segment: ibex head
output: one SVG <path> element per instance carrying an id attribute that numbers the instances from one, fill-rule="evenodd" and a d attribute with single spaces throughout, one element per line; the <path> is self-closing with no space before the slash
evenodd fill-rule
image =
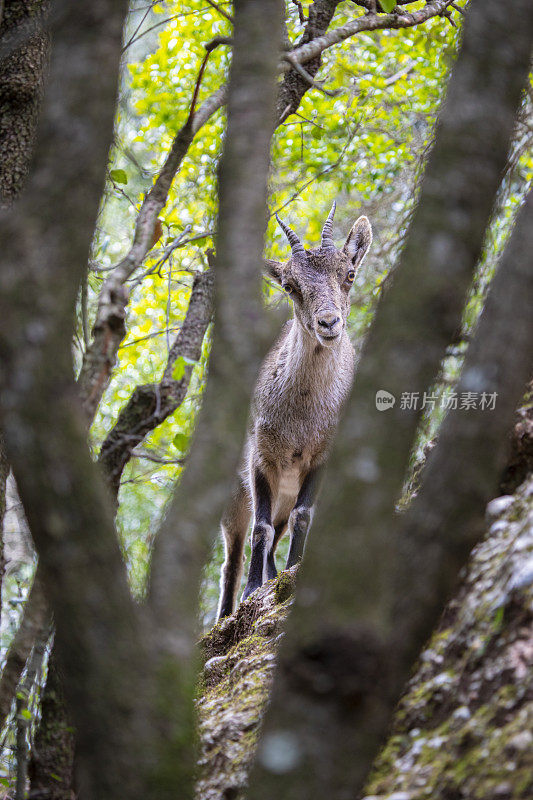
<path id="1" fill-rule="evenodd" d="M 332 237 L 332 224 L 336 206 L 335 201 L 323 227 L 320 247 L 310 250 L 305 249 L 297 234 L 276 217 L 291 246 L 291 258 L 284 264 L 274 261 L 267 261 L 268 274 L 277 281 L 293 301 L 295 316 L 303 328 L 311 335 L 316 336 L 321 345 L 331 347 L 339 340 L 344 328 L 350 305 L 349 293 L 357 272 L 372 242 L 372 228 L 366 216 L 359 217 L 353 226 L 342 248 L 337 250 Z"/>

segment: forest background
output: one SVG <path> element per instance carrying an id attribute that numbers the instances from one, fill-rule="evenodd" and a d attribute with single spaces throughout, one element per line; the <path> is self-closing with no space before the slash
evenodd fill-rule
<path id="1" fill-rule="evenodd" d="M 395 266 L 417 194 L 417 184 L 432 137 L 434 122 L 457 49 L 462 16 L 456 7 L 448 13 L 401 30 L 362 31 L 323 52 L 319 81 L 306 92 L 298 108 L 276 129 L 273 139 L 266 255 L 283 260 L 287 246 L 273 219 L 276 211 L 311 245 L 315 243 L 333 199 L 338 201 L 334 237 L 341 241 L 358 215 L 365 212 L 374 225 L 374 245 L 355 286 L 349 327 L 358 351 L 371 321 L 375 305 Z M 86 283 L 80 294 L 73 357 L 76 371 L 80 370 L 90 340 L 103 280 L 128 251 L 140 206 L 188 113 L 207 44 L 221 36 L 203 71 L 198 104 L 218 91 L 227 78 L 230 60 L 228 4 L 132 2 L 124 43 L 122 79 L 113 146 Z M 117 364 L 89 432 L 92 451 L 97 458 L 119 417 L 139 386 L 159 383 L 188 308 L 194 276 L 208 269 L 208 249 L 213 247 L 217 210 L 216 176 L 225 130 L 225 111 L 223 106 L 200 128 L 173 181 L 160 219 L 159 237 L 138 271 L 128 281 L 127 334 L 119 347 Z M 117 525 L 133 593 L 140 598 L 144 595 L 153 536 L 187 456 L 207 374 L 209 331 L 204 339 L 200 358 L 192 363 L 180 356 L 170 366 L 175 381 L 190 375 L 187 394 L 177 409 L 132 450 L 119 479 Z M 531 96 L 525 99 L 494 216 L 457 341 L 449 347 L 437 393 L 445 396 L 457 379 L 466 345 L 480 313 L 497 261 L 533 176 Z M 6 515 L 6 532 L 19 546 L 7 566 L 2 589 L 2 647 L 5 654 L 19 623 L 36 564 L 30 547 L 19 547 L 24 525 L 13 485 Z M 204 628 L 212 626 L 222 553 L 218 543 L 205 573 L 202 607 Z M 444 413 L 438 402 L 423 424 L 411 467 L 419 463 Z M 302 33 L 310 3 L 290 3 L 286 7 L 287 35 L 292 42 Z M 3 780 L 12 782 L 15 729 L 9 721 L 4 737 Z M 272 285 L 264 281 L 264 300 L 282 316 L 290 302 Z M 354 4 L 340 3 L 334 20 L 338 27 L 354 17 Z M 37 698 L 42 673 L 32 691 Z M 37 713 L 37 703 L 30 704 L 32 719 Z M 425 7 L 423 2 L 410 4 L 413 10 Z"/>

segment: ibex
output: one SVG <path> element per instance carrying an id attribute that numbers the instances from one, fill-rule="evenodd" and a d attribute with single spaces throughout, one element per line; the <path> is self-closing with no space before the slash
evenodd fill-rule
<path id="1" fill-rule="evenodd" d="M 335 202 L 322 229 L 320 248 L 306 250 L 295 232 L 276 217 L 291 246 L 291 258 L 284 264 L 268 260 L 267 272 L 292 299 L 294 314 L 263 362 L 253 397 L 249 429 L 236 489 L 226 510 L 221 524 L 225 546 L 225 559 L 221 577 L 221 594 L 218 613 L 219 618 L 232 614 L 242 577 L 244 545 L 252 512 L 253 517 L 251 562 L 243 600 L 267 580 L 277 575 L 274 557 L 277 544 L 287 529 L 291 535 L 286 569 L 292 567 L 301 557 L 314 506 L 321 469 L 325 463 L 341 408 L 352 384 L 354 365 L 354 351 L 346 331 L 346 321 L 350 303 L 350 288 L 372 241 L 372 230 L 367 217 L 361 216 L 354 224 L 341 250 L 337 249 L 331 237 Z"/>

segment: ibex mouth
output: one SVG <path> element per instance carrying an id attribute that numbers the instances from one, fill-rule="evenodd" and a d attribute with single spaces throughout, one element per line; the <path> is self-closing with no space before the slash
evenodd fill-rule
<path id="1" fill-rule="evenodd" d="M 326 347 L 330 347 L 336 342 L 340 339 L 341 333 L 339 330 L 339 332 L 328 335 L 321 334 L 317 332 L 316 335 L 318 340 L 322 345 Z"/>

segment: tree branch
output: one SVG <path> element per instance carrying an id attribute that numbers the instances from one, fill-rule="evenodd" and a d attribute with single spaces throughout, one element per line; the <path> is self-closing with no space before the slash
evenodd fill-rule
<path id="1" fill-rule="evenodd" d="M 187 392 L 194 365 L 200 359 L 203 339 L 211 319 L 213 296 L 213 276 L 211 270 L 195 276 L 185 320 L 170 350 L 161 383 L 138 386 L 120 413 L 116 423 L 102 445 L 98 460 L 114 497 L 117 495 L 123 470 L 132 455 L 134 448 L 140 444 L 148 433 L 156 428 L 182 404 Z M 176 361 L 184 358 L 182 376 L 178 379 L 173 379 L 173 371 Z"/>
<path id="2" fill-rule="evenodd" d="M 84 356 L 78 382 L 81 399 L 88 422 L 92 420 L 109 380 L 119 347 L 126 333 L 125 320 L 129 293 L 125 285 L 126 281 L 143 262 L 152 245 L 154 229 L 159 214 L 166 204 L 172 182 L 186 154 L 195 134 L 213 113 L 221 107 L 225 92 L 224 88 L 213 94 L 196 112 L 195 108 L 200 84 L 207 61 L 213 48 L 206 52 L 199 71 L 191 102 L 188 119 L 175 137 L 170 151 L 153 186 L 145 197 L 137 218 L 133 243 L 128 253 L 105 280 L 100 292 L 93 332 L 93 339 Z"/>
<path id="3" fill-rule="evenodd" d="M 417 11 L 374 15 L 366 15 L 349 22 L 342 26 L 322 35 L 314 37 L 311 41 L 299 46 L 291 52 L 291 56 L 301 64 L 316 58 L 325 50 L 361 32 L 366 31 L 407 28 L 422 24 L 436 16 L 441 16 L 451 4 L 453 0 L 429 0 L 425 7 Z M 285 71 L 290 67 L 284 66 Z"/>

